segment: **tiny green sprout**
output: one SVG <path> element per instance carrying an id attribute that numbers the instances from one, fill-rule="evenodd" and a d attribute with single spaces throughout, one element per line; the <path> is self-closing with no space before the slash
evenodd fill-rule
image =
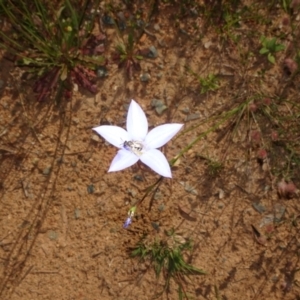
<path id="1" fill-rule="evenodd" d="M 268 39 L 264 36 L 261 36 L 260 41 L 262 45 L 262 47 L 259 52 L 260 54 L 267 55 L 268 61 L 272 63 L 273 64 L 275 64 L 275 58 L 274 54 L 285 49 L 285 46 L 276 42 L 276 38 Z"/>
<path id="2" fill-rule="evenodd" d="M 4 1 L 0 1 L 0 9 L 9 25 L 13 30 L 12 35 L 7 31 L 0 30 L 0 47 L 15 55 L 18 66 L 22 67 L 27 66 L 28 72 L 32 73 L 35 81 L 33 89 L 38 101 L 43 101 L 47 99 L 53 99 L 57 104 L 63 97 L 68 99 L 72 97 L 72 82 L 79 85 L 93 93 L 97 93 L 96 78 L 97 80 L 96 67 L 104 63 L 103 51 L 105 36 L 98 35 L 96 36 L 93 32 L 95 21 L 98 15 L 95 10 L 98 6 L 100 0 L 93 1 L 94 12 L 91 12 L 92 8 L 87 0 L 82 1 L 68 0 L 59 1 L 58 7 L 48 1 L 32 1 L 32 5 L 28 6 L 28 1 L 21 0 L 19 1 L 9 1 L 9 5 Z"/>
<path id="3" fill-rule="evenodd" d="M 221 162 L 210 160 L 208 166 L 208 172 L 210 176 L 214 177 L 218 175 L 220 173 L 224 166 L 223 166 L 222 162 Z"/>
<path id="4" fill-rule="evenodd" d="M 159 241 L 155 241 L 151 243 L 146 242 L 144 237 L 132 250 L 131 255 L 133 257 L 139 257 L 142 261 L 146 260 L 150 261 L 152 267 L 153 267 L 158 279 L 161 273 L 164 275 L 165 282 L 163 290 L 158 296 L 164 292 L 168 292 L 171 279 L 178 285 L 178 295 L 179 299 L 189 299 L 186 289 L 186 277 L 193 275 L 206 275 L 205 271 L 197 268 L 187 263 L 184 258 L 184 252 L 187 250 L 192 251 L 192 242 L 175 233 L 173 229 L 165 232 L 166 238 Z"/>
<path id="5" fill-rule="evenodd" d="M 201 88 L 200 91 L 201 94 L 204 94 L 210 91 L 214 91 L 218 89 L 219 87 L 219 83 L 216 75 L 212 74 L 209 74 L 207 77 L 203 78 L 200 77 L 198 78 L 200 83 Z"/>

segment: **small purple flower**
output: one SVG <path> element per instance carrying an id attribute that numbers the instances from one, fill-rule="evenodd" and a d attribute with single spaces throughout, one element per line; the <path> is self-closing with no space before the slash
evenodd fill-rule
<path id="1" fill-rule="evenodd" d="M 132 218 L 130 215 L 126 220 L 124 224 L 123 223 L 123 228 L 128 228 L 129 226 L 132 222 Z"/>
<path id="2" fill-rule="evenodd" d="M 128 228 L 131 223 L 132 223 L 132 219 L 135 213 L 137 207 L 135 206 L 133 206 L 133 208 L 132 206 L 128 212 L 128 217 L 123 225 L 123 228 Z"/>

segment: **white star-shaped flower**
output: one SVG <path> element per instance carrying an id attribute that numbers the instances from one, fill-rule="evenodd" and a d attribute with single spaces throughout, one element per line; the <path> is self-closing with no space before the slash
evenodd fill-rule
<path id="1" fill-rule="evenodd" d="M 112 162 L 108 171 L 109 172 L 119 171 L 131 166 L 140 160 L 154 171 L 162 176 L 171 178 L 172 176 L 170 166 L 164 154 L 157 149 L 164 145 L 176 135 L 178 131 L 182 128 L 183 124 L 176 124 L 178 123 L 160 125 L 148 132 L 148 121 L 141 107 L 133 99 L 129 106 L 126 125 L 127 131 L 121 127 L 115 126 L 105 125 L 93 128 L 95 131 L 111 144 L 120 149 Z"/>

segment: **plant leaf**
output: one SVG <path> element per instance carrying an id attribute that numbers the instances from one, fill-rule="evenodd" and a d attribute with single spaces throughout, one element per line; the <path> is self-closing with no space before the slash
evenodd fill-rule
<path id="1" fill-rule="evenodd" d="M 268 49 L 263 47 L 263 48 L 260 49 L 259 53 L 261 54 L 265 54 L 269 52 L 269 50 Z"/>
<path id="2" fill-rule="evenodd" d="M 67 65 L 64 64 L 62 68 L 60 77 L 61 81 L 63 81 L 67 79 L 68 75 L 68 69 Z"/>
<path id="3" fill-rule="evenodd" d="M 285 49 L 285 46 L 281 44 L 277 44 L 275 47 L 275 52 L 277 52 L 281 51 Z"/>
<path id="4" fill-rule="evenodd" d="M 269 52 L 268 57 L 269 62 L 272 62 L 270 63 L 275 64 L 275 57 L 270 53 Z"/>

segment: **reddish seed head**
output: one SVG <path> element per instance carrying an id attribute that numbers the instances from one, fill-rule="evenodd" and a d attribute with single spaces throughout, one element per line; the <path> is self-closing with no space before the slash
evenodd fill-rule
<path id="1" fill-rule="evenodd" d="M 297 71 L 298 67 L 297 63 L 292 59 L 290 58 L 286 58 L 284 61 L 284 68 L 291 74 L 295 73 Z"/>
<path id="2" fill-rule="evenodd" d="M 271 104 L 271 99 L 269 98 L 264 98 L 263 103 L 268 106 Z"/>
<path id="3" fill-rule="evenodd" d="M 292 182 L 286 183 L 283 179 L 282 181 L 278 183 L 278 192 L 281 197 L 286 197 L 284 198 L 290 199 L 294 196 L 297 190 L 297 189 L 294 183 Z"/>
<path id="4" fill-rule="evenodd" d="M 287 184 L 286 189 L 286 193 L 288 198 L 292 198 L 294 195 L 297 189 L 293 182 L 291 182 Z"/>
<path id="5" fill-rule="evenodd" d="M 253 131 L 252 131 L 250 135 L 251 139 L 254 143 L 260 143 L 261 139 L 261 136 L 259 131 L 255 130 Z"/>
<path id="6" fill-rule="evenodd" d="M 296 6 L 299 6 L 300 4 L 300 0 L 292 0 L 290 4 L 290 8 L 294 9 L 298 7 Z"/>
<path id="7" fill-rule="evenodd" d="M 290 24 L 290 20 L 288 16 L 285 16 L 282 20 L 282 25 L 287 26 Z"/>
<path id="8" fill-rule="evenodd" d="M 258 149 L 257 155 L 258 159 L 263 160 L 267 158 L 267 151 L 264 149 L 260 149 L 259 151 Z"/>
<path id="9" fill-rule="evenodd" d="M 256 110 L 258 109 L 256 104 L 254 103 L 250 103 L 249 106 L 249 110 L 252 112 L 258 111 Z"/>
<path id="10" fill-rule="evenodd" d="M 265 229 L 266 234 L 270 234 L 274 232 L 275 230 L 274 225 L 272 224 L 268 224 Z"/>
<path id="11" fill-rule="evenodd" d="M 276 131 L 272 131 L 271 133 L 271 137 L 272 141 L 277 141 L 278 139 L 278 133 Z"/>
<path id="12" fill-rule="evenodd" d="M 72 96 L 72 91 L 66 90 L 64 93 L 65 98 L 70 99 Z"/>

